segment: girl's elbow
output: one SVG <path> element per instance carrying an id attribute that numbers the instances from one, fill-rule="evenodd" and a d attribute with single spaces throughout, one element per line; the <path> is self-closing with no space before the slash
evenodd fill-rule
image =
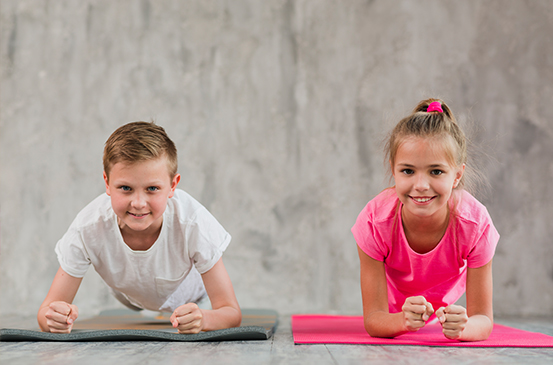
<path id="1" fill-rule="evenodd" d="M 483 338 L 481 339 L 485 340 L 488 339 L 491 334 L 493 330 L 494 324 L 493 318 L 493 314 L 489 315 L 485 315 L 485 316 L 489 322 L 489 323 L 486 324 L 483 333 Z"/>
<path id="2" fill-rule="evenodd" d="M 374 337 L 378 337 L 374 331 L 373 327 L 367 320 L 366 322 L 365 320 L 364 325 L 365 330 L 369 336 Z"/>
<path id="3" fill-rule="evenodd" d="M 366 320 L 364 324 L 365 330 L 369 336 L 373 337 L 382 338 L 388 338 L 391 336 L 387 336 L 379 331 L 378 327 Z"/>
<path id="4" fill-rule="evenodd" d="M 391 317 L 387 313 L 384 317 L 381 315 L 372 315 L 364 319 L 364 326 L 365 330 L 369 336 L 379 338 L 394 338 L 406 332 L 400 329 L 396 328 L 396 325 Z"/>
<path id="5" fill-rule="evenodd" d="M 485 330 L 483 339 L 484 340 L 488 339 L 491 334 L 493 330 L 493 321 L 494 320 L 490 319 L 490 324 L 486 331 Z"/>

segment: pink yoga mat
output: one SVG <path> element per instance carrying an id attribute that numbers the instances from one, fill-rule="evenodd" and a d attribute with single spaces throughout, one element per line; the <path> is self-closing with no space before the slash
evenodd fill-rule
<path id="1" fill-rule="evenodd" d="M 295 344 L 359 344 L 382 345 L 407 345 L 432 346 L 481 347 L 553 347 L 553 336 L 521 330 L 501 325 L 495 324 L 491 335 L 487 340 L 474 342 L 463 342 L 455 340 L 450 340 L 444 337 L 439 323 L 428 324 L 419 331 L 402 335 L 392 339 L 376 338 L 369 336 L 365 331 L 362 316 L 303 315 L 292 315 L 292 330 Z"/>

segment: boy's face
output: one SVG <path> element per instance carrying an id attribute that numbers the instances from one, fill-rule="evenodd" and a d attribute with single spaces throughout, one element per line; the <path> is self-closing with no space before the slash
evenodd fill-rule
<path id="1" fill-rule="evenodd" d="M 119 219 L 119 224 L 123 233 L 134 233 L 155 234 L 160 228 L 163 221 L 163 214 L 166 208 L 168 198 L 172 197 L 180 179 L 180 175 L 176 174 L 171 180 L 168 170 L 167 158 L 162 157 L 156 159 L 133 163 L 118 162 L 112 166 L 109 177 L 104 173 L 107 194 L 111 197 L 112 208 Z"/>

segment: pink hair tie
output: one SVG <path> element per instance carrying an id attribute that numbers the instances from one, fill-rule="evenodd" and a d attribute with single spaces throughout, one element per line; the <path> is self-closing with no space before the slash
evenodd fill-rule
<path id="1" fill-rule="evenodd" d="M 436 102 L 433 102 L 428 105 L 427 112 L 431 112 L 436 111 L 442 113 L 443 113 L 442 107 L 440 102 L 434 101 Z"/>

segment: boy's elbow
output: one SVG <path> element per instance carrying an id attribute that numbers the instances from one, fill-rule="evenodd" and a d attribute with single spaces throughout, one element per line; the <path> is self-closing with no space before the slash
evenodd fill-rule
<path id="1" fill-rule="evenodd" d="M 233 323 L 231 327 L 238 327 L 241 325 L 242 319 L 242 313 L 240 307 L 236 307 L 238 308 L 235 308 L 236 313 L 234 317 L 235 317 Z"/>
<path id="2" fill-rule="evenodd" d="M 43 307 L 43 306 L 39 308 L 37 315 L 37 321 L 41 331 L 46 332 L 51 332 L 46 324 L 46 320 L 45 313 L 47 309 L 47 307 Z"/>

